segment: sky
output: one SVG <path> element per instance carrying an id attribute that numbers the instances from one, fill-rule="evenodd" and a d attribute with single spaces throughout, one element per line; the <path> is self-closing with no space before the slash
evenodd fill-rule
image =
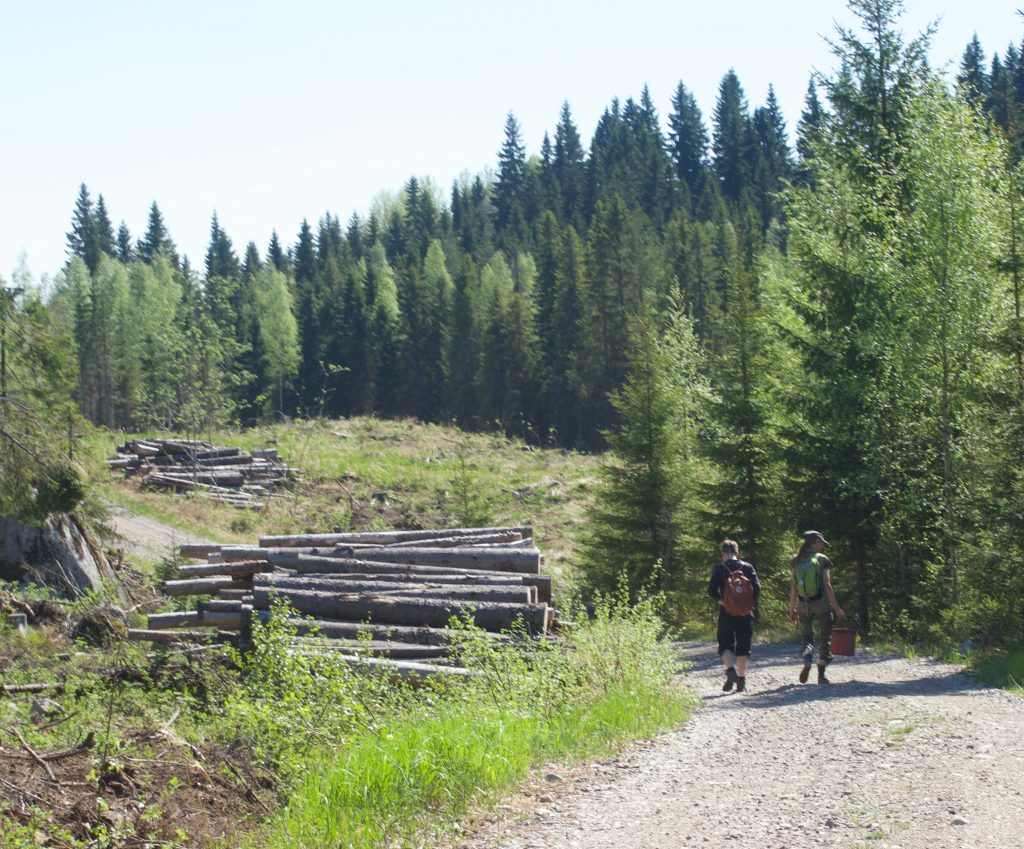
<path id="1" fill-rule="evenodd" d="M 327 211 L 346 222 L 354 212 L 364 217 L 381 194 L 397 193 L 411 176 L 433 180 L 447 198 L 453 179 L 494 168 L 509 111 L 519 120 L 528 154 L 538 153 L 545 131 L 553 135 L 562 103 L 567 101 L 585 144 L 612 98 L 638 98 L 646 83 L 663 121 L 680 80 L 694 95 L 709 125 L 721 77 L 734 67 L 753 110 L 772 84 L 793 134 L 811 73 L 835 67 L 826 39 L 855 21 L 842 0 L 741 0 L 693 3 L 688 0 L 522 0 L 517 3 L 463 0 L 349 2 L 345 0 L 293 0 L 288 4 L 254 0 L 178 0 L 172 3 L 41 0 L 5 4 L 0 39 L 0 276 L 9 281 L 24 259 L 34 277 L 59 271 L 66 259 L 66 235 L 81 182 L 95 199 L 102 193 L 115 229 L 123 219 L 135 239 L 144 233 L 149 207 L 155 199 L 179 251 L 202 269 L 213 213 L 241 255 L 251 239 L 263 253 L 275 228 L 285 246 L 293 244 L 303 218 L 315 223 Z M 955 75 L 965 45 L 977 33 L 988 60 L 1024 35 L 1018 4 L 988 0 L 905 0 L 904 31 L 913 37 L 937 19 L 931 62 Z"/>

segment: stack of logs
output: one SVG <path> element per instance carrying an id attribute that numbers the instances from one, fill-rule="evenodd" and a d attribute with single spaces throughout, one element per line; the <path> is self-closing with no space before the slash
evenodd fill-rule
<path id="1" fill-rule="evenodd" d="M 271 496 L 275 488 L 292 485 L 297 470 L 281 462 L 276 449 L 266 449 L 247 452 L 235 447 L 216 446 L 208 442 L 177 439 L 132 440 L 117 448 L 117 457 L 107 460 L 110 469 L 123 469 L 127 476 L 142 475 L 145 486 L 182 492 L 198 492 L 239 507 L 261 508 L 266 498 Z"/>
<path id="2" fill-rule="evenodd" d="M 304 618 L 295 621 L 299 636 L 315 631 L 318 644 L 341 651 L 350 662 L 385 666 L 405 677 L 420 678 L 441 672 L 464 673 L 452 648 L 460 639 L 448 626 L 453 616 L 467 619 L 496 639 L 507 639 L 509 631 L 520 630 L 539 637 L 551 632 L 555 624 L 550 577 L 539 574 L 544 557 L 533 543 L 531 527 L 497 527 L 260 537 L 259 546 L 223 545 L 182 545 L 182 557 L 206 556 L 206 563 L 179 566 L 180 579 L 164 582 L 163 591 L 172 596 L 202 595 L 216 598 L 198 603 L 196 610 L 149 615 L 148 629 L 129 632 L 133 639 L 170 643 L 228 640 L 245 647 L 250 643 L 252 618 L 267 618 L 274 596 L 290 604 Z M 164 630 L 200 627 L 211 631 Z"/>

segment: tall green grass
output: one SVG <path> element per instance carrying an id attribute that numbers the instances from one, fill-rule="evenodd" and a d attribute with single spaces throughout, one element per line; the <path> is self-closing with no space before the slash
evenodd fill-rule
<path id="1" fill-rule="evenodd" d="M 1024 650 L 1017 650 L 1008 652 L 994 653 L 984 653 L 977 657 L 972 665 L 974 673 L 978 678 L 986 683 L 1011 691 L 1024 697 Z"/>
<path id="2" fill-rule="evenodd" d="M 606 603 L 562 645 L 525 643 L 503 647 L 468 628 L 460 652 L 478 678 L 409 693 L 384 716 L 370 716 L 335 747 L 319 749 L 320 766 L 298 781 L 287 805 L 265 831 L 250 838 L 249 847 L 369 847 L 415 844 L 450 826 L 471 804 L 493 798 L 522 780 L 534 766 L 552 759 L 576 759 L 613 753 L 629 740 L 649 736 L 684 721 L 691 703 L 673 681 L 676 663 L 671 647 L 658 638 L 662 628 L 650 604 L 631 609 Z"/>

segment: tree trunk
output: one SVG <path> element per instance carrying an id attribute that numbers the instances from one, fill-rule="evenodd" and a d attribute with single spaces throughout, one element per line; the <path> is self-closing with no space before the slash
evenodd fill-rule
<path id="1" fill-rule="evenodd" d="M 256 581 L 254 590 L 270 589 L 289 590 L 293 589 L 327 593 L 362 593 L 471 601 L 485 601 L 524 604 L 535 603 L 537 595 L 536 587 L 486 586 L 475 584 L 460 586 L 405 582 L 384 582 L 369 580 L 357 581 L 323 577 L 276 577 L 262 576 Z"/>

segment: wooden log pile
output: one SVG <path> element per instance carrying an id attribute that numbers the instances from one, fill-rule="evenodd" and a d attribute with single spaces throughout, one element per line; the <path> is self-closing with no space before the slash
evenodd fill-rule
<path id="1" fill-rule="evenodd" d="M 245 451 L 235 447 L 216 446 L 205 441 L 174 439 L 131 440 L 118 448 L 116 456 L 107 461 L 110 470 L 122 470 L 126 476 L 141 476 L 145 485 L 151 488 L 196 493 L 240 507 L 261 508 L 277 489 L 294 484 L 298 470 L 282 462 L 275 448 Z"/>
<path id="2" fill-rule="evenodd" d="M 364 664 L 368 658 L 399 676 L 418 680 L 439 673 L 466 674 L 458 665 L 458 634 L 448 627 L 453 617 L 466 618 L 496 640 L 509 640 L 513 631 L 544 638 L 556 625 L 550 576 L 539 574 L 545 558 L 534 545 L 531 527 L 501 527 L 260 537 L 258 545 L 181 545 L 183 558 L 205 558 L 179 567 L 177 579 L 164 582 L 163 591 L 170 596 L 205 596 L 194 610 L 149 615 L 147 629 L 130 631 L 132 639 L 169 643 L 180 641 L 174 635 L 208 628 L 209 640 L 226 640 L 247 648 L 254 619 L 267 618 L 274 598 L 286 601 L 303 617 L 296 621 L 298 646 L 308 646 L 309 634 L 315 633 L 317 645 L 337 650 L 352 664 Z"/>

